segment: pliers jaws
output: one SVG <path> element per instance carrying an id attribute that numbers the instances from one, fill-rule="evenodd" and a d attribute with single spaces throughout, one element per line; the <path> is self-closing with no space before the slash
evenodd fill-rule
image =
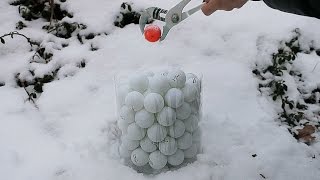
<path id="1" fill-rule="evenodd" d="M 146 9 L 141 15 L 139 21 L 140 29 L 142 34 L 144 34 L 144 29 L 146 25 L 146 24 L 154 19 L 159 20 L 165 22 L 165 25 L 163 26 L 162 35 L 159 41 L 163 41 L 166 37 L 171 28 L 175 26 L 184 20 L 191 15 L 200 10 L 204 3 L 201 4 L 185 12 L 182 12 L 185 7 L 191 0 L 183 0 L 175 6 L 169 10 L 162 9 L 157 7 L 151 7 Z"/>

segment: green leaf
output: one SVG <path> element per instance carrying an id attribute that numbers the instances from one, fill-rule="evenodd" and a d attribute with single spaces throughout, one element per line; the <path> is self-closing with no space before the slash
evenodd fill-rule
<path id="1" fill-rule="evenodd" d="M 303 110 L 307 110 L 308 108 L 308 106 L 298 103 L 297 102 L 296 108 Z"/>
<path id="2" fill-rule="evenodd" d="M 274 95 L 272 99 L 274 100 L 272 101 L 276 101 L 277 97 L 277 95 Z"/>
<path id="3" fill-rule="evenodd" d="M 289 103 L 289 108 L 292 109 L 293 109 L 294 105 L 291 103 Z"/>
<path id="4" fill-rule="evenodd" d="M 287 70 L 288 69 L 284 66 L 283 66 L 279 69 L 283 70 Z"/>
<path id="5" fill-rule="evenodd" d="M 2 38 L 0 38 L 1 43 L 4 44 L 5 44 L 5 40 Z"/>
<path id="6" fill-rule="evenodd" d="M 276 75 L 278 76 L 282 76 L 283 74 L 284 73 L 280 70 L 278 71 L 277 71 Z"/>
<path id="7" fill-rule="evenodd" d="M 37 95 L 35 93 L 31 93 L 30 96 L 30 98 L 35 98 L 33 99 L 37 98 Z"/>

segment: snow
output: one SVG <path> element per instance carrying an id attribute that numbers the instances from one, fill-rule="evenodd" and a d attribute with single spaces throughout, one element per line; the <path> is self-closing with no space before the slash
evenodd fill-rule
<path id="1" fill-rule="evenodd" d="M 316 19 L 283 13 L 269 8 L 261 2 L 250 2 L 241 9 L 230 12 L 218 11 L 208 18 L 199 12 L 195 14 L 170 31 L 164 42 L 151 44 L 144 39 L 138 26 L 132 24 L 120 29 L 113 26 L 113 20 L 120 8 L 121 1 L 94 0 L 89 2 L 85 0 L 68 0 L 64 6 L 73 13 L 74 18 L 68 20 L 87 24 L 88 28 L 82 32 L 109 33 L 85 41 L 83 46 L 74 37 L 64 40 L 47 34 L 41 28 L 44 23 L 41 19 L 27 23 L 27 27 L 19 32 L 39 41 L 62 43 L 67 42 L 69 46 L 60 50 L 58 46 L 49 48 L 54 54 L 53 58 L 47 66 L 34 67 L 39 76 L 59 66 L 64 66 L 59 75 L 59 79 L 45 85 L 44 91 L 36 102 L 40 109 L 36 109 L 27 99 L 25 91 L 15 85 L 14 78 L 15 73 L 28 69 L 30 57 L 34 54 L 24 38 L 6 38 L 6 45 L 0 44 L 0 82 L 7 84 L 0 89 L 0 179 L 21 180 L 29 179 L 38 180 L 72 180 L 135 179 L 139 180 L 152 179 L 182 179 L 186 180 L 233 179 L 262 179 L 285 180 L 318 179 L 320 175 L 320 142 L 308 146 L 295 140 L 285 127 L 279 126 L 274 120 L 277 116 L 277 111 L 271 101 L 261 96 L 257 90 L 257 83 L 251 72 L 254 64 L 259 59 L 261 63 L 266 63 L 270 52 L 277 51 L 277 41 L 290 38 L 290 32 L 297 27 L 319 47 L 320 21 Z M 169 66 L 181 67 L 184 71 L 203 74 L 202 111 L 204 116 L 199 123 L 202 133 L 202 142 L 203 153 L 197 156 L 197 160 L 185 167 L 153 176 L 143 175 L 124 165 L 116 153 L 117 139 L 115 131 L 116 110 L 114 84 L 115 74 L 143 70 L 158 69 Z M 15 23 L 22 19 L 18 14 L 18 8 L 8 5 L 9 0 L 1 0 L 0 5 L 0 35 L 15 30 Z M 301 63 L 301 71 L 305 71 L 310 86 L 314 86 L 314 82 L 319 79 L 320 64 L 313 70 L 320 59 L 314 53 L 314 57 L 299 55 L 296 63 Z M 133 2 L 138 9 L 156 6 L 168 9 L 178 2 L 157 0 L 151 1 L 139 0 Z M 74 69 L 73 65 L 85 59 L 88 65 L 82 69 Z M 99 51 L 90 51 L 91 44 L 99 47 Z"/>

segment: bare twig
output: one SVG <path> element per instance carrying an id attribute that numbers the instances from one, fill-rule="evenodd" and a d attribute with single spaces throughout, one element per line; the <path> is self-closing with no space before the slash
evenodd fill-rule
<path id="1" fill-rule="evenodd" d="M 33 98 L 32 98 L 30 93 L 27 91 L 26 87 L 23 87 L 28 96 L 28 98 L 34 105 L 37 109 L 39 109 Z"/>
<path id="2" fill-rule="evenodd" d="M 264 179 L 266 179 L 266 177 L 262 174 L 259 175 Z"/>
<path id="3" fill-rule="evenodd" d="M 0 37 L 1 42 L 4 44 L 5 44 L 4 37 L 9 36 L 11 36 L 12 39 L 14 35 L 18 35 L 23 37 L 27 40 L 31 47 L 33 47 L 33 45 L 38 45 L 38 43 L 36 42 L 34 42 L 28 37 L 23 34 L 20 33 L 16 31 L 15 31 L 8 33 L 1 36 Z"/>
<path id="4" fill-rule="evenodd" d="M 312 71 L 313 73 L 319 63 L 318 61 L 317 63 L 313 69 Z"/>

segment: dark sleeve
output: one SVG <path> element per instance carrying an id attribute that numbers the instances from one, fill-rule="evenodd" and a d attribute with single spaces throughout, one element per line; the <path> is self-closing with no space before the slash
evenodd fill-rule
<path id="1" fill-rule="evenodd" d="M 301 15 L 319 18 L 320 20 L 320 0 L 263 0 L 269 7 L 280 10 L 285 12 L 292 13 L 296 14 Z"/>

